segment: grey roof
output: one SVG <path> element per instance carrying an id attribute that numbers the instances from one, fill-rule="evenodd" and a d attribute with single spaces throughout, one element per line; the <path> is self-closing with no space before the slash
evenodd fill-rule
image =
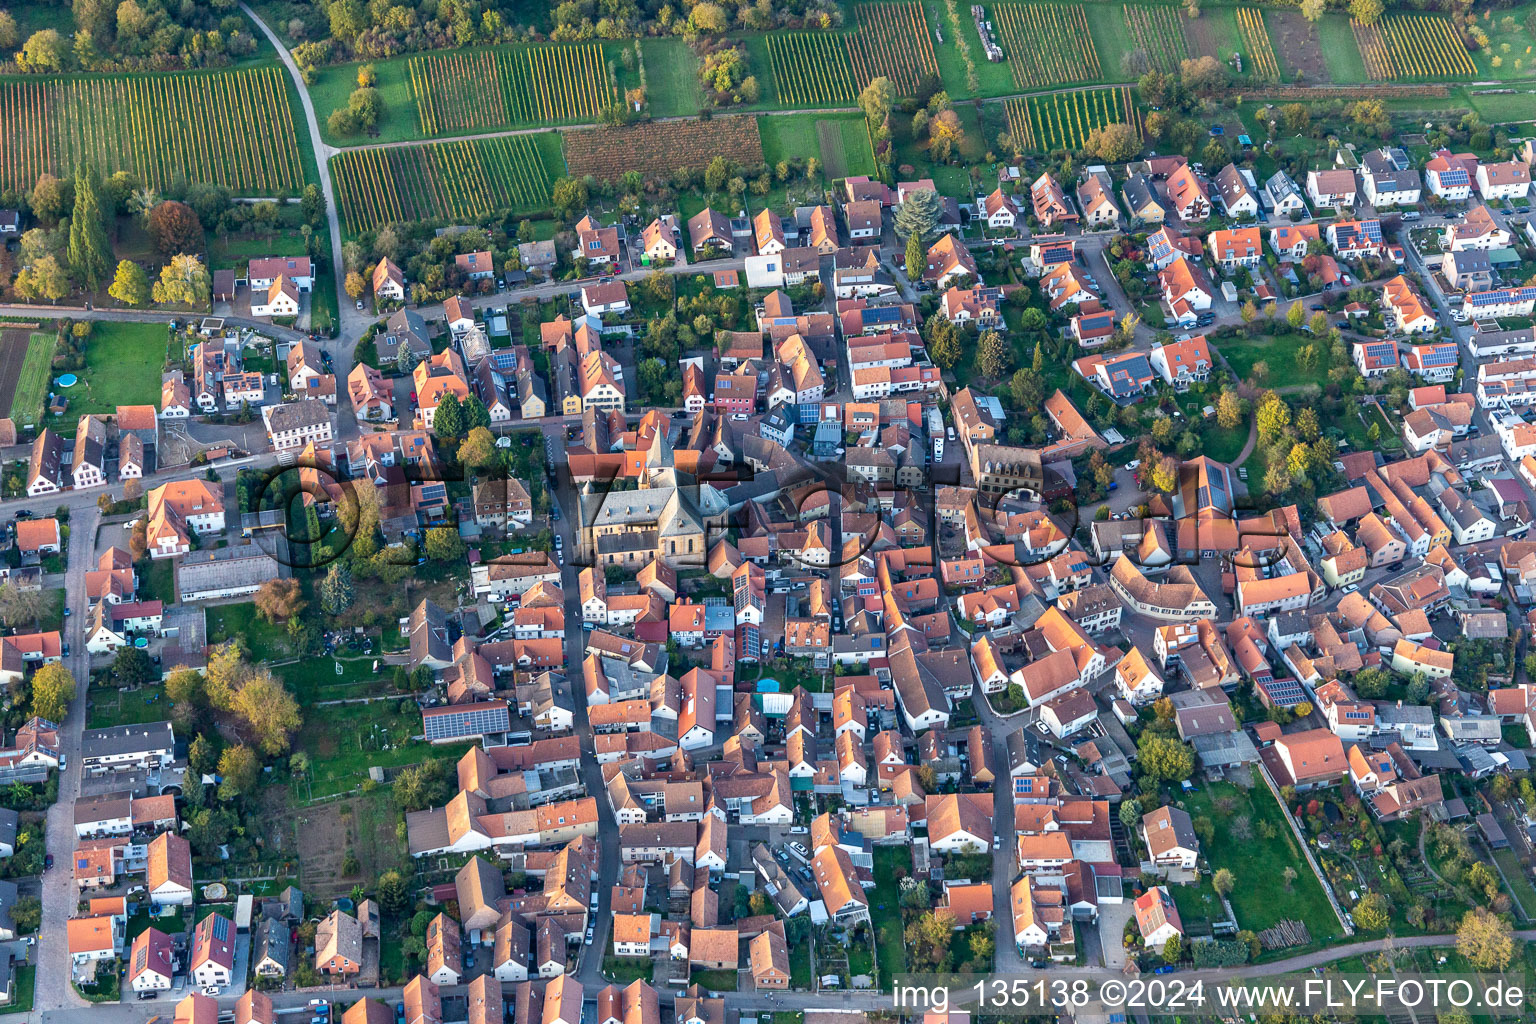
<path id="1" fill-rule="evenodd" d="M 284 567 L 257 543 L 248 542 L 224 548 L 191 552 L 183 560 L 177 571 L 177 587 L 183 601 L 198 599 L 199 595 L 210 592 L 259 587 L 263 582 L 283 577 Z"/>
<path id="2" fill-rule="evenodd" d="M 298 401 L 262 407 L 270 433 L 280 433 L 330 422 L 330 414 L 324 400 L 306 398 Z"/>
<path id="3" fill-rule="evenodd" d="M 94 758 L 129 755 L 174 750 L 174 732 L 170 721 L 153 723 L 115 726 L 102 729 L 88 730 L 82 736 L 81 750 L 84 757 Z"/>
<path id="4" fill-rule="evenodd" d="M 0 808 L 0 845 L 10 846 L 14 849 L 17 839 L 19 828 L 19 813 L 12 809 Z"/>
<path id="5" fill-rule="evenodd" d="M 444 666 L 452 661 L 452 648 L 447 625 L 447 613 L 429 599 L 423 599 L 413 610 L 409 619 L 410 650 L 411 654 L 410 666 L 413 670 L 424 663 L 439 663 Z"/>
<path id="6" fill-rule="evenodd" d="M 287 922 L 269 917 L 262 920 L 256 927 L 255 947 L 252 960 L 255 965 L 269 959 L 280 966 L 284 975 L 289 974 L 291 951 L 289 926 Z"/>

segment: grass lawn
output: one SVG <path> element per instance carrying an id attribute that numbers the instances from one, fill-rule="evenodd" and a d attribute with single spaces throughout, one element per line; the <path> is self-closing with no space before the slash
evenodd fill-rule
<path id="1" fill-rule="evenodd" d="M 904 932 L 899 904 L 899 883 L 896 873 L 898 869 L 910 874 L 912 866 L 911 850 L 903 846 L 879 846 L 874 849 L 874 873 L 876 886 L 872 893 L 870 912 L 875 934 L 875 942 L 882 978 L 890 979 L 905 969 L 905 947 Z"/>
<path id="2" fill-rule="evenodd" d="M 1316 24 L 1318 42 L 1327 71 L 1327 81 L 1340 84 L 1365 82 L 1369 80 L 1363 58 L 1355 41 L 1348 16 L 1343 14 L 1325 14 Z M 1284 56 L 1277 52 L 1277 58 L 1284 64 Z"/>
<path id="3" fill-rule="evenodd" d="M 308 87 L 324 143 L 337 146 L 360 145 L 365 143 L 403 141 L 420 137 L 415 101 L 411 93 L 406 68 L 406 57 L 392 60 L 368 61 L 376 70 L 383 111 L 376 135 L 337 136 L 329 131 L 327 120 L 336 108 L 345 107 L 352 91 L 357 87 L 356 80 L 360 64 L 320 66 L 316 70 L 314 81 Z"/>
<path id="4" fill-rule="evenodd" d="M 325 701 L 377 695 L 387 689 L 390 671 L 381 666 L 379 674 L 372 671 L 374 657 L 361 657 L 350 659 L 337 659 L 328 656 L 304 659 L 292 663 L 273 667 L 273 672 L 283 680 L 303 705 Z"/>
<path id="5" fill-rule="evenodd" d="M 132 940 L 151 926 L 164 933 L 170 934 L 185 931 L 187 927 L 183 909 L 179 908 L 170 916 L 152 915 L 147 911 L 141 911 L 129 917 L 127 922 L 125 943 L 131 944 Z"/>
<path id="6" fill-rule="evenodd" d="M 1514 851 L 1510 849 L 1492 851 L 1492 855 L 1508 882 L 1508 887 L 1517 903 L 1524 909 L 1527 919 L 1536 915 L 1536 888 L 1532 885 L 1529 872 Z"/>
<path id="7" fill-rule="evenodd" d="M 165 364 L 167 341 L 166 327 L 160 323 L 95 322 L 85 349 L 86 367 L 79 373 L 80 383 L 66 391 L 69 401 L 68 411 L 53 428 L 63 435 L 73 436 L 78 417 L 85 414 L 112 414 L 119 405 L 158 405 L 160 390 L 160 374 Z"/>
<path id="8" fill-rule="evenodd" d="M 1326 375 L 1317 368 L 1305 369 L 1296 364 L 1296 351 L 1303 346 L 1316 343 L 1311 335 L 1298 332 L 1293 334 L 1224 338 L 1214 343 L 1240 378 L 1247 380 L 1255 364 L 1261 361 L 1266 363 L 1269 371 L 1263 386 L 1277 389 L 1302 385 L 1314 384 Z M 1318 343 L 1325 363 L 1327 355 L 1327 342 Z"/>
<path id="9" fill-rule="evenodd" d="M 1204 852 L 1213 870 L 1227 866 L 1237 878 L 1231 900 L 1241 928 L 1261 931 L 1286 918 L 1304 922 L 1315 946 L 1337 936 L 1341 928 L 1318 881 L 1305 862 L 1278 804 L 1256 777 L 1253 789 L 1246 791 L 1225 782 L 1213 783 L 1186 797 L 1186 810 L 1194 817 L 1206 817 L 1215 823 L 1215 836 Z M 1252 838 L 1233 838 L 1228 824 L 1241 815 L 1250 819 Z M 1299 877 L 1287 889 L 1282 873 L 1287 866 L 1296 868 Z M 1269 822 L 1277 832 L 1276 839 L 1262 839 L 1261 822 Z M 1234 805 L 1230 813 L 1216 808 L 1216 801 L 1230 799 Z M 1208 879 L 1199 888 L 1209 889 Z"/>
<path id="10" fill-rule="evenodd" d="M 816 158 L 829 179 L 855 174 L 874 174 L 874 160 L 864 119 L 861 114 L 833 115 L 790 114 L 759 116 L 758 123 L 763 142 L 764 160 L 771 166 L 782 160 Z"/>
<path id="11" fill-rule="evenodd" d="M 140 593 L 145 600 L 160 599 L 164 605 L 176 604 L 174 569 L 171 559 L 145 559 L 136 566 Z"/>
<path id="12" fill-rule="evenodd" d="M 621 985 L 626 985 L 636 980 L 642 980 L 649 984 L 653 978 L 654 964 L 650 958 L 617 957 L 610 954 L 603 958 L 602 971 L 605 977 Z"/>
<path id="13" fill-rule="evenodd" d="M 0 1009 L 0 1015 L 30 1012 L 33 1005 L 36 971 L 36 966 L 30 964 L 16 969 L 14 980 L 14 993 L 11 1003 Z"/>
<path id="14" fill-rule="evenodd" d="M 168 718 L 169 706 L 161 686 L 155 685 L 124 693 L 108 688 L 95 688 L 90 693 L 88 728 L 96 729 L 119 725 L 130 725 L 164 721 Z"/>
<path id="15" fill-rule="evenodd" d="M 305 720 L 293 748 L 306 751 L 312 759 L 311 779 L 302 789 L 306 796 L 319 797 L 349 790 L 362 784 L 370 766 L 398 767 L 462 754 L 466 745 L 434 745 L 414 738 L 421 733 L 421 716 L 413 700 L 407 697 L 398 700 L 304 708 Z"/>
<path id="16" fill-rule="evenodd" d="M 254 601 L 208 608 L 206 615 L 207 642 L 211 646 L 223 642 L 236 636 L 243 636 L 250 648 L 253 661 L 264 662 L 292 654 L 284 627 L 266 622 L 258 615 Z"/>
<path id="17" fill-rule="evenodd" d="M 696 984 L 708 990 L 719 992 L 737 992 L 738 972 L 734 970 L 724 969 L 722 970 L 696 970 L 691 973 L 690 979 L 692 984 Z"/>
<path id="18" fill-rule="evenodd" d="M 649 38 L 642 41 L 641 48 L 646 72 L 648 96 L 647 100 L 652 117 L 697 116 L 702 104 L 702 92 L 698 77 L 699 67 L 697 59 L 684 40 L 677 37 Z"/>
<path id="19" fill-rule="evenodd" d="M 40 331 L 31 333 L 18 379 L 15 384 L 10 408 L 7 414 L 20 427 L 36 424 L 41 416 L 51 377 L 51 366 L 57 340 L 55 334 Z"/>

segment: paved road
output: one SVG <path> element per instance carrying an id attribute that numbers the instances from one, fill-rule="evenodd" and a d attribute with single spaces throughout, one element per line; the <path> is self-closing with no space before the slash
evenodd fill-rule
<path id="1" fill-rule="evenodd" d="M 42 921 L 36 953 L 37 971 L 34 1006 L 40 1011 L 88 1005 L 72 989 L 69 976 L 69 958 L 65 922 L 74 915 L 78 898 L 71 871 L 69 853 L 75 846 L 74 809 L 81 787 L 80 747 L 86 719 L 85 691 L 89 684 L 89 657 L 85 648 L 84 625 L 86 617 L 85 573 L 94 567 L 94 542 L 101 515 L 93 505 L 71 510 L 67 573 L 65 577 L 66 607 L 73 610 L 62 632 L 73 653 L 63 661 L 78 681 L 78 694 L 61 725 L 60 746 L 69 766 L 61 775 L 58 798 L 45 815 L 46 849 L 55 854 L 56 865 L 42 876 Z"/>

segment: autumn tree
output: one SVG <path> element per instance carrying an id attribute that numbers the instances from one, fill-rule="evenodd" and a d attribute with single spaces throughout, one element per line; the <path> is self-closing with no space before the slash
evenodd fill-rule
<path id="1" fill-rule="evenodd" d="M 869 122 L 874 125 L 883 124 L 899 98 L 895 85 L 886 77 L 880 76 L 871 80 L 858 96 L 858 104 Z"/>
<path id="2" fill-rule="evenodd" d="M 1390 905 L 1385 896 L 1377 892 L 1369 892 L 1359 901 L 1351 911 L 1355 924 L 1364 931 L 1385 931 L 1390 923 Z"/>
<path id="3" fill-rule="evenodd" d="M 929 153 L 931 158 L 941 162 L 948 162 L 954 154 L 964 142 L 964 130 L 957 113 L 952 110 L 942 110 L 929 122 Z"/>
<path id="4" fill-rule="evenodd" d="M 1140 152 L 1141 142 L 1135 130 L 1128 124 L 1116 122 L 1091 130 L 1085 143 L 1085 150 L 1088 154 L 1108 163 L 1121 163 L 1132 159 Z"/>
<path id="5" fill-rule="evenodd" d="M 355 300 L 360 299 L 365 290 L 366 284 L 361 274 L 355 270 L 346 274 L 344 285 L 347 295 Z"/>
<path id="6" fill-rule="evenodd" d="M 18 587 L 13 583 L 7 582 L 0 585 L 0 623 L 10 628 L 16 628 L 28 625 L 34 625 L 42 615 L 44 602 L 42 589 L 31 590 Z"/>
<path id="7" fill-rule="evenodd" d="M 473 469 L 481 468 L 491 463 L 495 458 L 495 439 L 485 426 L 477 426 L 470 429 L 465 439 L 458 448 L 457 457 L 462 466 Z"/>
<path id="8" fill-rule="evenodd" d="M 1234 390 L 1223 390 L 1217 402 L 1217 409 L 1216 413 L 1218 424 L 1225 429 L 1234 429 L 1241 424 L 1243 416 L 1243 401 Z"/>
<path id="9" fill-rule="evenodd" d="M 423 549 L 425 555 L 435 561 L 450 561 L 463 555 L 465 548 L 462 540 L 457 530 L 450 527 L 435 527 L 426 531 Z"/>
<path id="10" fill-rule="evenodd" d="M 149 215 L 148 230 L 157 252 L 164 258 L 184 253 L 194 254 L 201 252 L 203 244 L 203 229 L 195 211 L 189 205 L 173 200 L 165 200 L 154 206 Z"/>
<path id="11" fill-rule="evenodd" d="M 219 797 L 224 800 L 230 800 L 249 795 L 254 791 L 260 768 L 255 752 L 245 745 L 235 745 L 225 749 L 218 762 L 218 773 L 222 779 L 219 790 Z"/>
<path id="12" fill-rule="evenodd" d="M 1178 462 L 1170 456 L 1165 456 L 1154 464 L 1150 469 L 1149 480 L 1152 488 L 1163 493 L 1171 493 L 1178 485 Z"/>
<path id="13" fill-rule="evenodd" d="M 266 754 L 280 754 L 288 748 L 290 737 L 302 724 L 302 718 L 296 700 L 287 692 L 282 683 L 265 670 L 258 670 L 249 677 L 234 695 L 233 709 L 243 720 L 255 740 Z"/>
<path id="14" fill-rule="evenodd" d="M 267 580 L 256 593 L 254 600 L 259 615 L 270 624 L 285 621 L 301 612 L 306 604 L 299 581 L 291 578 Z"/>
<path id="15" fill-rule="evenodd" d="M 1326 11 L 1326 0 L 1301 0 L 1300 7 L 1301 12 L 1306 20 L 1313 25 L 1321 18 Z"/>
<path id="16" fill-rule="evenodd" d="M 32 677 L 32 715 L 57 723 L 63 721 L 76 692 L 76 680 L 70 671 L 59 662 L 45 663 Z"/>
<path id="17" fill-rule="evenodd" d="M 117 267 L 113 282 L 108 289 L 108 294 L 122 304 L 133 307 L 142 307 L 150 301 L 152 293 L 148 277 L 142 266 L 131 260 L 125 259 L 120 261 Z"/>
<path id="18" fill-rule="evenodd" d="M 173 670 L 164 685 L 166 698 L 172 703 L 178 705 L 186 704 L 200 707 L 207 699 L 203 675 L 196 670 L 185 666 L 181 666 Z"/>
<path id="19" fill-rule="evenodd" d="M 1366 26 L 1373 25 L 1380 17 L 1384 10 L 1383 0 L 1350 0 L 1349 9 L 1352 18 Z"/>
<path id="20" fill-rule="evenodd" d="M 1457 949 L 1475 968 L 1485 971 L 1502 971 L 1507 968 L 1514 954 L 1513 932 L 1508 922 L 1486 908 L 1479 907 L 1469 911 L 1464 915 L 1457 933 Z"/>
<path id="21" fill-rule="evenodd" d="M 1138 745 L 1139 763 L 1144 775 L 1154 782 L 1181 782 L 1189 778 L 1194 768 L 1193 750 L 1186 744 L 1174 738 L 1148 732 L 1144 732 Z"/>
<path id="22" fill-rule="evenodd" d="M 1235 878 L 1233 874 L 1228 868 L 1223 867 L 1218 869 L 1213 875 L 1212 884 L 1216 892 L 1224 898 L 1229 897 L 1235 886 Z"/>
<path id="23" fill-rule="evenodd" d="M 210 649 L 204 674 L 206 695 L 212 707 L 222 711 L 233 711 L 236 693 L 251 671 L 244 658 L 244 652 L 235 641 L 227 641 Z"/>
<path id="24" fill-rule="evenodd" d="M 177 254 L 162 268 L 160 278 L 152 287 L 152 297 L 157 304 L 199 307 L 207 306 L 211 297 L 211 279 L 205 266 L 198 257 L 190 254 Z"/>
<path id="25" fill-rule="evenodd" d="M 19 272 L 14 283 L 14 288 L 17 294 L 28 301 L 46 300 L 52 303 L 69 294 L 69 277 L 64 267 L 56 256 L 49 254 L 38 258 Z"/>

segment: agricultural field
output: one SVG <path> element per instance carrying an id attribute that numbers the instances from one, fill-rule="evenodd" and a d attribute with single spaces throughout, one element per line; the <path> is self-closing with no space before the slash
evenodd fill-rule
<path id="1" fill-rule="evenodd" d="M 854 77 L 853 66 L 841 36 L 822 33 L 775 33 L 765 37 L 771 71 L 780 103 L 788 106 L 805 107 L 853 104 L 860 89 Z"/>
<path id="2" fill-rule="evenodd" d="M 397 221 L 470 221 L 495 212 L 540 210 L 548 204 L 551 181 L 562 173 L 557 132 L 462 141 L 344 151 L 333 158 L 332 169 L 337 181 L 338 201 L 345 231 L 351 235 Z"/>
<path id="3" fill-rule="evenodd" d="M 152 188 L 163 190 L 176 180 L 224 185 L 239 196 L 268 196 L 302 189 L 305 178 L 285 73 L 278 68 L 262 68 L 209 73 L 115 76 L 74 79 L 0 79 L 0 187 L 29 190 L 41 173 L 69 176 L 77 165 L 90 161 L 103 176 L 122 170 L 132 172 Z"/>
<path id="4" fill-rule="evenodd" d="M 1079 5 L 1028 3 L 1000 3 L 995 8 L 995 21 L 1000 43 L 1019 89 L 1044 87 L 1053 85 L 1096 81 L 1102 78 L 1100 60 L 1092 38 L 1084 8 Z"/>
<path id="5" fill-rule="evenodd" d="M 431 136 L 517 125 L 595 121 L 618 96 L 601 43 L 585 43 L 434 53 L 409 59 L 407 70 L 421 134 Z"/>
<path id="6" fill-rule="evenodd" d="M 763 163 L 763 148 L 755 117 L 748 115 L 732 115 L 703 120 L 683 120 L 565 132 L 564 137 L 566 161 L 571 174 L 613 180 L 632 169 L 648 176 L 670 174 L 681 167 L 706 166 L 717 154 L 740 165 L 752 166 Z"/>
<path id="7" fill-rule="evenodd" d="M 21 328 L 9 328 L 0 333 L 0 418 L 11 418 L 18 428 L 35 424 L 39 421 L 51 376 L 51 368 L 56 342 L 55 334 Z"/>
<path id="8" fill-rule="evenodd" d="M 1244 44 L 1244 52 L 1247 58 L 1244 69 L 1248 75 L 1256 80 L 1273 83 L 1278 82 L 1280 78 L 1279 66 L 1265 24 L 1263 13 L 1260 9 L 1251 7 L 1238 7 L 1235 12 L 1238 28 Z"/>
<path id="9" fill-rule="evenodd" d="M 1189 56 L 1187 40 L 1183 29 L 1183 18 L 1178 9 L 1168 6 L 1142 6 L 1124 5 L 1122 10 L 1136 47 L 1144 53 L 1154 68 L 1171 73 L 1177 72 L 1181 61 Z"/>
<path id="10" fill-rule="evenodd" d="M 1109 89 L 1083 90 L 1011 99 L 1006 102 L 1008 129 L 1020 149 L 1042 151 L 1081 150 L 1092 130 L 1113 123 L 1130 123 L 1140 135 L 1142 130 L 1140 115 L 1135 108 L 1129 86 Z"/>
<path id="11" fill-rule="evenodd" d="M 1475 75 L 1477 70 L 1463 40 L 1448 20 L 1438 16 L 1418 14 L 1385 14 L 1376 24 L 1367 26 L 1352 20 L 1351 26 L 1371 80 L 1394 80 L 1416 78 L 1442 79 Z"/>
<path id="12" fill-rule="evenodd" d="M 900 95 L 915 95 L 922 77 L 939 75 L 932 39 L 921 2 L 915 0 L 896 3 L 863 4 L 854 8 L 858 29 L 846 39 L 856 81 L 860 90 L 876 77 L 884 76 L 891 80 Z"/>

